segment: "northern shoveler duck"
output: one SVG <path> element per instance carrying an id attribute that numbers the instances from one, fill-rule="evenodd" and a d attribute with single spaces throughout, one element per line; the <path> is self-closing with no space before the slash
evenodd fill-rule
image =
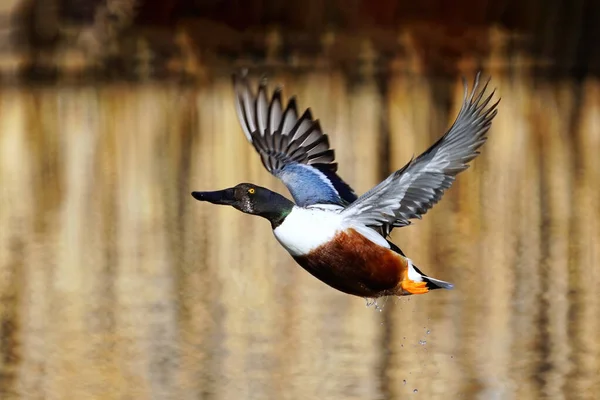
<path id="1" fill-rule="evenodd" d="M 451 289 L 453 284 L 424 275 L 396 245 L 386 239 L 392 229 L 409 225 L 414 218 L 421 218 L 442 196 L 452 184 L 457 174 L 468 168 L 467 164 L 479 154 L 478 149 L 484 144 L 499 102 L 491 103 L 494 92 L 486 96 L 487 83 L 480 89 L 478 73 L 470 94 L 466 82 L 463 104 L 453 125 L 435 144 L 360 197 L 338 176 L 333 150 L 318 121 L 314 119 L 309 108 L 300 117 L 294 96 L 284 107 L 281 90 L 277 88 L 269 100 L 265 81 L 261 82 L 255 95 L 244 73 L 233 78 L 237 114 L 246 137 L 259 154 L 264 167 L 286 185 L 296 203 L 266 188 L 249 183 L 218 191 L 191 193 L 195 199 L 234 207 L 242 212 L 263 217 L 270 221 L 275 237 L 299 265 L 321 281 L 342 292 L 367 298 L 395 295 L 422 294 L 434 289 Z"/>

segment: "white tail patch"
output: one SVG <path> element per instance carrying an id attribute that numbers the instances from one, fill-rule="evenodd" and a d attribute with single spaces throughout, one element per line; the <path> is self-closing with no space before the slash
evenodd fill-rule
<path id="1" fill-rule="evenodd" d="M 414 265 L 411 259 L 407 258 L 408 264 L 408 278 L 413 281 L 417 282 L 421 282 L 424 280 L 422 275 L 418 272 L 415 270 Z"/>

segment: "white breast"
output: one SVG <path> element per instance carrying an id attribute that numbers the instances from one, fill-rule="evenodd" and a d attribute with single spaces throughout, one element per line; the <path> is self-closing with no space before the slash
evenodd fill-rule
<path id="1" fill-rule="evenodd" d="M 332 239 L 338 231 L 343 230 L 344 228 L 340 214 L 334 211 L 314 208 L 301 208 L 295 206 L 289 215 L 284 219 L 283 223 L 274 230 L 274 234 L 277 239 L 282 245 L 291 255 L 296 256 L 305 255 L 316 248 Z"/>

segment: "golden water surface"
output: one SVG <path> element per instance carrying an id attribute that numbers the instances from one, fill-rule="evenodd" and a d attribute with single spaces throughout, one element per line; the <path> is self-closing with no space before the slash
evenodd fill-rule
<path id="1" fill-rule="evenodd" d="M 0 94 L 0 399 L 20 399 L 597 399 L 600 392 L 600 157 L 600 83 L 591 79 L 578 86 L 568 81 L 533 83 L 529 76 L 496 74 L 492 81 L 503 101 L 481 155 L 423 220 L 394 232 L 393 239 L 427 274 L 455 283 L 455 289 L 410 298 L 379 300 L 378 308 L 326 286 L 301 269 L 274 240 L 268 222 L 231 209 L 194 201 L 191 190 L 213 190 L 253 181 L 289 196 L 283 185 L 266 172 L 237 125 L 229 77 L 216 77 L 196 85 L 111 85 L 43 88 L 3 87 Z M 341 175 L 361 194 L 431 144 L 448 127 L 461 104 L 461 82 L 393 74 L 382 87 L 369 80 L 354 82 L 336 72 L 275 76 L 289 94 L 296 93 L 301 107 L 311 106 L 335 147 Z"/>

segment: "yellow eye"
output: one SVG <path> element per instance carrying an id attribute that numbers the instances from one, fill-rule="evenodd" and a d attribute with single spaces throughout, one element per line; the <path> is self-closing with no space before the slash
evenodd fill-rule
<path id="1" fill-rule="evenodd" d="M 248 192 L 249 194 L 253 194 L 255 193 L 255 189 L 254 188 L 250 188 L 249 190 L 248 188 Z"/>

